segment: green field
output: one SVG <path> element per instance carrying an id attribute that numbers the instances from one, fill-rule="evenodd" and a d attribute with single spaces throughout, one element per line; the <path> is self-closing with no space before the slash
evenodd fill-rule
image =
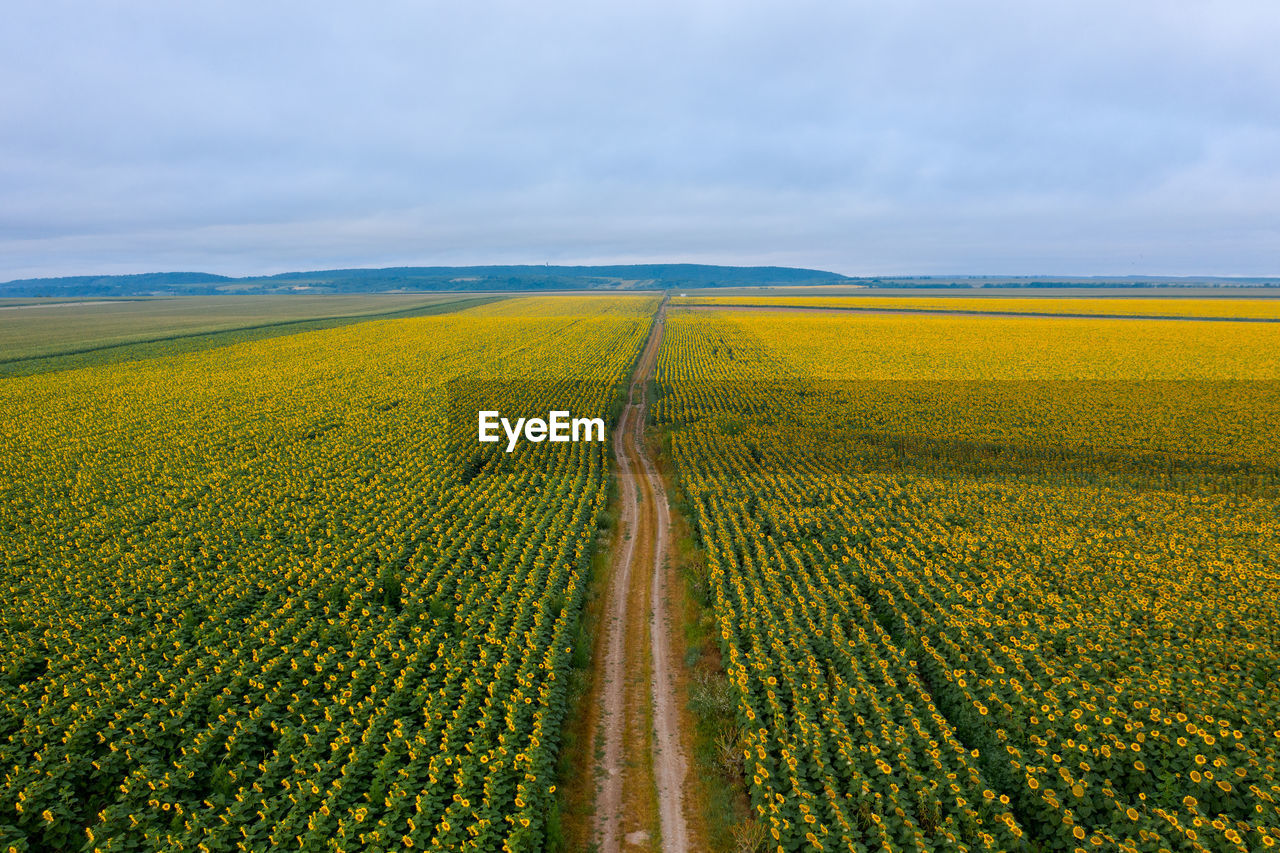
<path id="1" fill-rule="evenodd" d="M 343 325 L 351 322 L 380 318 L 419 316 L 458 310 L 483 304 L 500 297 L 460 295 L 371 295 L 301 296 L 204 296 L 127 300 L 12 299 L 0 301 L 0 375 L 24 375 L 110 362 L 165 355 Z"/>

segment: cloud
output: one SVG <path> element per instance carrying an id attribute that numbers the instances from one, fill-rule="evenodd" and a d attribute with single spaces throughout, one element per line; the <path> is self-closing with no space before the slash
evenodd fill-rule
<path id="1" fill-rule="evenodd" d="M 1280 188 L 1274 156 L 1280 137 L 1280 21 L 1267 2 L 857 3 L 418 3 L 112 3 L 18 0 L 0 41 L 0 276 L 185 268 L 237 274 L 326 266 L 508 261 L 677 260 L 818 265 L 853 274 L 914 272 L 1280 274 Z"/>

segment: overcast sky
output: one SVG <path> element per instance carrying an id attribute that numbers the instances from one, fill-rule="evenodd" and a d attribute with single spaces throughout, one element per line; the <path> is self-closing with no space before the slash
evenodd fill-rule
<path id="1" fill-rule="evenodd" d="M 326 267 L 425 264 L 670 261 L 811 266 L 852 274 L 1280 274 L 1280 8 L 1274 0 L 896 2 L 486 2 L 228 2 L 7 0 L 0 35 L 0 279 L 40 275 L 192 269 L 234 275 Z"/>

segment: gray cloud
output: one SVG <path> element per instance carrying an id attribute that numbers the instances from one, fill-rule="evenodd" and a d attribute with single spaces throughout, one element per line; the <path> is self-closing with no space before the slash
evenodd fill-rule
<path id="1" fill-rule="evenodd" d="M 1280 274 L 1280 18 L 1269 1 L 841 3 L 827 2 L 466 3 L 95 3 L 17 0 L 0 35 L 0 277 L 184 268 L 238 274 L 324 266 L 490 262 L 673 260 L 814 265 L 851 273 L 1160 273 Z"/>

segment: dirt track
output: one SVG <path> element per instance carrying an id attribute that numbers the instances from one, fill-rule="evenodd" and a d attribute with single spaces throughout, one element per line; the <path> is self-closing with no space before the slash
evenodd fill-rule
<path id="1" fill-rule="evenodd" d="M 602 757 L 594 811 L 594 837 L 601 853 L 618 853 L 624 849 L 648 849 L 659 835 L 663 852 L 684 853 L 688 850 L 688 834 L 683 809 L 686 763 L 681 746 L 674 663 L 671 659 L 670 632 L 675 630 L 667 611 L 666 562 L 669 537 L 669 512 L 663 487 L 644 446 L 645 384 L 653 372 L 666 309 L 660 309 L 632 380 L 629 400 L 613 436 L 620 480 L 621 518 L 605 615 L 606 639 L 601 675 L 600 712 L 596 736 Z M 650 801 L 656 793 L 658 825 L 644 825 L 638 805 Z M 648 585 L 637 571 L 650 570 Z M 650 690 L 643 689 L 643 675 L 648 674 Z M 642 627 L 646 620 L 649 626 L 647 645 Z M 651 717 L 652 730 L 643 730 Z"/>

